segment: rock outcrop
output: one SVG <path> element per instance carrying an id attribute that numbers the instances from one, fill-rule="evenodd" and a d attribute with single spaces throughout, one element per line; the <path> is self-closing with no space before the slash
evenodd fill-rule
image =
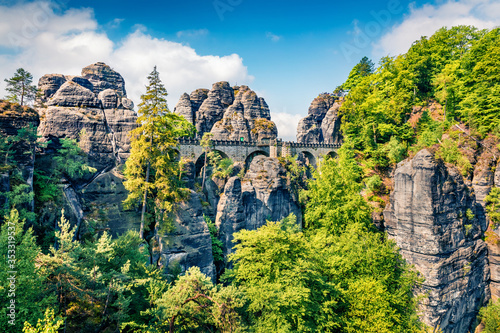
<path id="1" fill-rule="evenodd" d="M 243 229 L 254 230 L 265 224 L 267 220 L 278 221 L 292 213 L 297 216 L 297 224 L 302 225 L 300 207 L 287 181 L 285 169 L 276 158 L 266 157 L 261 155 L 255 157 L 251 163 L 242 181 L 236 176 L 229 179 L 220 198 L 217 209 L 216 224 L 223 242 L 225 254 L 231 254 L 233 234 Z"/>
<path id="2" fill-rule="evenodd" d="M 100 62 L 83 68 L 81 76 L 54 74 L 44 75 L 39 81 L 39 87 L 42 93 L 37 110 L 41 120 L 37 133 L 46 141 L 51 141 L 46 153 L 50 154 L 60 147 L 59 139 L 64 138 L 77 139 L 81 147 L 88 157 L 88 164 L 97 169 L 96 174 L 76 183 L 70 180 L 63 182 L 66 205 L 66 213 L 75 224 L 79 225 L 83 218 L 95 215 L 97 211 L 106 213 L 103 218 L 113 234 L 120 234 L 135 227 L 138 222 L 137 213 L 129 211 L 124 211 L 121 203 L 128 196 L 123 184 L 123 177 L 119 170 L 130 152 L 129 132 L 137 126 L 133 102 L 126 97 L 125 83 L 121 75 L 105 64 Z"/>
<path id="3" fill-rule="evenodd" d="M 328 94 L 321 94 L 313 100 L 309 108 L 307 116 L 299 121 L 297 129 L 297 142 L 302 143 L 323 143 L 336 144 L 341 143 L 342 137 L 340 133 L 340 117 L 338 113 L 340 105 L 336 100 L 335 96 Z"/>
<path id="4" fill-rule="evenodd" d="M 179 204 L 178 208 L 174 210 L 174 232 L 158 235 L 158 245 L 154 250 L 157 254 L 157 262 L 159 266 L 167 268 L 171 271 L 176 269 L 177 264 L 181 271 L 186 271 L 189 267 L 198 266 L 202 272 L 214 280 L 215 278 L 215 270 L 213 262 L 211 236 L 203 216 L 203 210 L 200 195 L 191 190 L 188 199 Z"/>
<path id="5" fill-rule="evenodd" d="M 394 239 L 401 250 L 402 256 L 426 278 L 421 290 L 429 295 L 422 303 L 424 321 L 433 327 L 439 326 L 444 333 L 455 333 L 468 332 L 472 329 L 478 310 L 489 297 L 487 284 L 489 279 L 489 274 L 486 245 L 481 238 L 486 228 L 486 219 L 478 213 L 481 208 L 476 202 L 475 196 L 464 183 L 462 176 L 455 170 L 437 162 L 429 151 L 423 149 L 411 160 L 401 162 L 396 169 L 394 177 L 394 189 L 390 201 L 384 212 L 386 230 L 390 238 Z"/>
<path id="6" fill-rule="evenodd" d="M 52 148 L 57 148 L 59 138 L 71 138 L 79 140 L 85 152 L 89 154 L 89 164 L 99 170 L 108 169 L 119 163 L 128 156 L 130 147 L 127 135 L 136 125 L 136 115 L 133 109 L 133 102 L 126 97 L 125 84 L 122 76 L 103 63 L 98 63 L 83 68 L 81 76 L 67 76 L 59 74 L 44 75 L 39 82 L 39 87 L 42 91 L 41 106 L 38 111 L 42 120 L 39 129 L 39 134 L 44 140 L 53 142 Z"/>
<path id="7" fill-rule="evenodd" d="M 196 90 L 189 95 L 186 93 L 182 95 L 174 110 L 175 113 L 183 116 L 195 126 L 200 137 L 207 132 L 213 132 L 215 140 L 241 140 L 248 141 L 252 140 L 275 139 L 277 135 L 277 127 L 271 120 L 269 107 L 263 98 L 257 96 L 257 94 L 244 85 L 240 86 L 230 87 L 229 82 L 220 82 L 213 84 L 211 91 L 200 89 Z"/>

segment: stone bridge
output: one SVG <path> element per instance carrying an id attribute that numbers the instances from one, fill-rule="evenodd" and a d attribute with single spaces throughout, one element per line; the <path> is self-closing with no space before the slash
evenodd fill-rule
<path id="1" fill-rule="evenodd" d="M 316 163 L 326 156 L 335 156 L 338 148 L 340 148 L 340 144 L 308 144 L 293 142 L 286 142 L 279 140 L 247 141 L 238 141 L 212 140 L 213 149 L 219 152 L 223 158 L 229 158 L 236 162 L 244 162 L 247 167 L 253 158 L 258 155 L 264 155 L 270 157 L 281 157 L 292 156 L 303 153 L 310 164 L 316 166 Z M 203 164 L 204 157 L 204 153 L 203 149 L 200 145 L 199 139 L 183 138 L 179 138 L 179 152 L 181 156 L 192 160 L 198 165 Z"/>

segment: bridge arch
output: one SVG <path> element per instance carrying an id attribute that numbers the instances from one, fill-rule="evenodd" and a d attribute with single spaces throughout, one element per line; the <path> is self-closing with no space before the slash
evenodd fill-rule
<path id="1" fill-rule="evenodd" d="M 196 177 L 200 176 L 202 170 L 205 164 L 205 152 L 203 152 L 197 159 L 195 163 L 195 168 L 196 172 L 195 173 Z M 214 151 L 218 153 L 221 157 L 222 159 L 229 158 L 227 154 L 225 152 L 216 149 L 212 151 Z"/>
<path id="2" fill-rule="evenodd" d="M 258 150 L 254 151 L 247 156 L 245 160 L 245 170 L 249 170 L 248 169 L 252 161 L 256 156 L 261 155 L 268 157 L 269 157 L 269 153 L 263 150 Z"/>
<path id="3" fill-rule="evenodd" d="M 306 160 L 306 164 L 309 165 L 310 165 L 316 168 L 317 164 L 316 163 L 316 158 L 314 154 L 307 150 L 303 150 L 298 153 L 302 153 Z"/>
<path id="4" fill-rule="evenodd" d="M 332 159 L 337 157 L 337 155 L 335 151 L 331 151 L 326 154 L 324 156 L 325 159 L 332 158 Z"/>

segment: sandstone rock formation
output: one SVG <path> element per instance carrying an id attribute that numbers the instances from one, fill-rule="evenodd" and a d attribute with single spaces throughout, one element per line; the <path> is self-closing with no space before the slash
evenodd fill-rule
<path id="1" fill-rule="evenodd" d="M 421 290 L 429 294 L 422 304 L 424 321 L 433 327 L 438 325 L 444 333 L 457 333 L 471 330 L 479 308 L 489 297 L 487 284 L 489 275 L 486 245 L 481 238 L 486 228 L 486 221 L 478 212 L 481 208 L 476 202 L 475 196 L 464 183 L 462 176 L 455 170 L 435 161 L 433 156 L 428 150 L 422 150 L 411 160 L 401 162 L 396 169 L 394 177 L 394 189 L 390 201 L 384 212 L 387 234 L 396 241 L 404 258 L 418 270 L 426 278 Z"/>
<path id="2" fill-rule="evenodd" d="M 83 68 L 81 76 L 73 76 L 58 74 L 44 75 L 39 81 L 39 87 L 42 93 L 37 110 L 41 120 L 38 132 L 42 139 L 51 142 L 47 150 L 48 155 L 59 148 L 59 139 L 64 138 L 78 139 L 80 147 L 88 154 L 88 163 L 97 169 L 96 174 L 82 182 L 76 183 L 65 181 L 63 187 L 68 209 L 66 211 L 73 223 L 80 225 L 82 219 L 99 211 L 107 213 L 105 219 L 112 233 L 116 235 L 133 228 L 138 222 L 137 213 L 124 211 L 121 204 L 127 195 L 119 169 L 129 154 L 130 146 L 128 134 L 136 125 L 136 115 L 133 109 L 133 102 L 127 98 L 122 76 L 103 63 L 97 63 Z"/>
<path id="3" fill-rule="evenodd" d="M 259 98 L 256 93 L 244 85 L 240 86 L 230 87 L 229 82 L 220 82 L 213 84 L 211 91 L 200 89 L 196 90 L 189 95 L 186 93 L 182 95 L 174 110 L 178 114 L 183 116 L 195 126 L 200 137 L 207 132 L 213 132 L 215 140 L 241 140 L 248 141 L 252 140 L 275 139 L 277 135 L 277 129 L 275 124 L 271 120 L 269 108 L 267 104 L 263 98 Z"/>
<path id="4" fill-rule="evenodd" d="M 267 220 L 278 221 L 292 213 L 297 216 L 297 223 L 301 226 L 301 212 L 299 204 L 287 182 L 285 169 L 276 158 L 272 158 L 259 155 L 254 158 L 242 182 L 237 176 L 229 179 L 220 198 L 217 209 L 216 223 L 223 241 L 225 254 L 231 254 L 233 234 L 241 229 L 254 230 L 265 224 Z"/>
<path id="5" fill-rule="evenodd" d="M 157 263 L 162 267 L 174 269 L 177 264 L 182 271 L 186 271 L 189 267 L 198 266 L 202 272 L 213 279 L 215 279 L 215 272 L 213 262 L 211 237 L 207 225 L 204 220 L 200 195 L 191 190 L 189 198 L 180 204 L 174 213 L 174 230 L 172 233 L 158 234 L 158 245 L 156 250 L 157 256 Z"/>
<path id="6" fill-rule="evenodd" d="M 340 106 L 335 97 L 329 94 L 321 94 L 313 100 L 309 108 L 308 115 L 299 121 L 297 129 L 297 142 L 302 143 L 321 143 L 336 144 L 341 143 L 342 138 L 340 132 L 340 117 L 338 113 Z"/>
<path id="7" fill-rule="evenodd" d="M 66 76 L 59 74 L 44 75 L 39 81 L 39 87 L 43 93 L 40 101 L 43 106 L 37 109 L 42 120 L 39 129 L 39 134 L 47 141 L 51 140 L 56 148 L 59 140 L 57 139 L 67 137 L 80 140 L 84 150 L 89 154 L 89 163 L 99 170 L 108 169 L 126 158 L 130 149 L 127 135 L 136 125 L 136 115 L 133 109 L 133 103 L 126 97 L 124 80 L 119 74 L 103 63 L 97 63 L 83 68 L 81 76 Z M 83 138 L 80 133 L 84 133 Z"/>

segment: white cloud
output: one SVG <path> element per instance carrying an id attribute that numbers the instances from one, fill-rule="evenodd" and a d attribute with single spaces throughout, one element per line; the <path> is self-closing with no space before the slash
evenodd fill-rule
<path id="1" fill-rule="evenodd" d="M 128 96 L 138 104 L 140 95 L 144 92 L 147 76 L 156 64 L 161 77 L 169 93 L 169 105 L 172 110 L 180 95 L 201 87 L 211 87 L 212 83 L 223 80 L 247 84 L 253 80 L 243 63 L 243 59 L 236 54 L 224 56 L 202 56 L 197 54 L 195 50 L 186 45 L 152 37 L 146 33 L 146 27 L 136 26 L 134 31 L 118 43 L 113 41 L 104 33 L 100 31 L 92 9 L 72 9 L 59 13 L 49 2 L 33 2 L 11 6 L 0 6 L 0 80 L 0 92 L 5 86 L 3 78 L 11 77 L 17 68 L 22 67 L 31 72 L 36 80 L 45 74 L 56 73 L 78 75 L 83 67 L 98 61 L 104 61 L 124 77 Z"/>
<path id="2" fill-rule="evenodd" d="M 124 20 L 123 18 L 116 18 L 106 24 L 106 27 L 110 29 L 115 29 L 119 28 L 121 24 Z"/>
<path id="3" fill-rule="evenodd" d="M 284 112 L 271 112 L 271 120 L 274 121 L 278 129 L 278 136 L 286 141 L 296 141 L 296 136 L 298 123 L 300 119 L 305 116 L 298 114 L 291 114 Z"/>
<path id="4" fill-rule="evenodd" d="M 126 78 L 127 94 L 137 102 L 141 93 L 143 93 L 147 75 L 156 64 L 161 78 L 169 93 L 174 98 L 169 98 L 169 106 L 172 110 L 180 95 L 184 92 L 190 92 L 197 88 L 210 88 L 213 83 L 224 80 L 229 82 L 250 83 L 254 78 L 247 73 L 247 69 L 243 64 L 242 58 L 235 54 L 227 56 L 199 56 L 193 48 L 177 43 L 155 38 L 140 31 L 136 31 L 128 36 L 123 42 L 121 46 L 114 51 L 110 58 L 109 63 Z"/>
<path id="5" fill-rule="evenodd" d="M 374 49 L 374 55 L 379 56 L 392 55 L 396 55 L 404 53 L 409 49 L 413 41 L 420 39 L 421 36 L 431 36 L 435 31 L 444 26 L 449 27 L 460 25 L 472 25 L 480 29 L 487 28 L 492 28 L 500 25 L 500 3 L 496 0 L 449 0 L 445 2 L 437 5 L 431 5 L 427 4 L 421 7 L 410 7 L 410 14 L 406 16 L 402 22 L 392 27 L 392 29 L 373 45 Z"/>
<path id="6" fill-rule="evenodd" d="M 271 32 L 266 32 L 266 37 L 272 41 L 273 42 L 277 42 L 281 40 L 282 36 L 277 36 L 279 35 L 274 34 Z"/>
<path id="7" fill-rule="evenodd" d="M 205 36 L 209 34 L 209 31 L 206 29 L 191 29 L 193 30 L 188 30 L 178 31 L 176 35 L 179 38 L 192 38 L 201 37 Z"/>

